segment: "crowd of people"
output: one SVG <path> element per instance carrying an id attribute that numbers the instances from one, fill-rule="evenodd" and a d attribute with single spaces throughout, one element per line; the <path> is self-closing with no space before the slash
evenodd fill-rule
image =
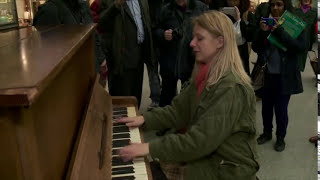
<path id="1" fill-rule="evenodd" d="M 128 126 L 159 130 L 173 129 L 177 131 L 146 143 L 129 145 L 118 152 L 120 157 L 125 161 L 141 156 L 151 155 L 152 158 L 160 160 L 162 168 L 168 179 L 237 179 L 254 180 L 259 167 L 257 159 L 257 144 L 261 145 L 272 139 L 274 111 L 276 122 L 276 142 L 273 149 L 281 153 L 285 148 L 285 139 L 289 120 L 288 107 L 291 95 L 303 92 L 301 73 L 304 69 L 308 52 L 315 41 L 317 14 L 311 5 L 313 0 L 299 0 L 298 5 L 293 6 L 290 0 L 270 0 L 257 6 L 248 0 L 95 0 L 89 9 L 87 1 L 65 0 L 50 0 L 41 6 L 34 19 L 34 26 L 49 24 L 85 24 L 94 22 L 98 23 L 95 38 L 96 70 L 99 73 L 104 66 L 103 77 L 107 66 L 109 94 L 113 96 L 135 96 L 140 106 L 141 100 L 144 67 L 145 63 L 148 71 L 152 102 L 144 116 L 119 119 L 117 123 L 124 123 Z M 286 10 L 305 21 L 308 25 L 297 38 L 292 38 L 279 24 L 278 20 Z M 267 68 L 264 74 L 264 86 L 255 92 L 251 85 L 255 73 L 250 73 L 249 58 L 251 49 L 258 54 L 257 65 L 267 62 Z M 256 95 L 262 99 L 263 132 L 256 140 Z M 282 49 L 267 40 L 271 32 L 287 49 Z M 180 93 L 176 90 L 178 79 L 183 85 Z M 270 25 L 263 18 L 274 18 L 274 24 Z"/>

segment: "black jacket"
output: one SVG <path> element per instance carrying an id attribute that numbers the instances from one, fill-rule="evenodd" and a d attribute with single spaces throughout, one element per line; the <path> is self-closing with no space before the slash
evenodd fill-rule
<path id="1" fill-rule="evenodd" d="M 303 92 L 303 88 L 302 84 L 301 75 L 299 68 L 299 62 L 300 56 L 307 48 L 307 40 L 306 33 L 303 31 L 297 39 L 293 39 L 290 35 L 286 33 L 282 27 L 278 27 L 273 33 L 282 44 L 284 44 L 288 51 L 283 51 L 280 49 L 278 49 L 279 53 L 280 65 L 281 89 L 281 93 L 285 95 L 297 94 Z M 252 48 L 258 55 L 258 59 L 257 63 L 261 63 L 267 60 L 268 55 L 266 54 L 267 50 L 273 46 L 271 43 L 266 40 L 271 31 L 263 31 L 259 29 L 256 33 L 254 39 L 252 43 Z M 266 73 L 265 87 L 270 87 L 272 80 L 272 78 L 268 78 L 268 73 Z M 262 16 L 267 18 L 267 15 Z"/>
<path id="2" fill-rule="evenodd" d="M 157 20 L 155 28 L 153 32 L 159 43 L 160 56 L 159 61 L 161 67 L 159 71 L 168 71 L 172 73 L 175 73 L 178 78 L 188 78 L 191 74 L 193 68 L 194 62 L 194 56 L 192 55 L 192 51 L 189 45 L 192 39 L 192 34 L 193 28 L 191 22 L 191 18 L 199 15 L 209 9 L 205 4 L 199 1 L 195 0 L 189 0 L 186 8 L 185 12 L 172 0 L 171 2 L 163 6 L 160 12 L 160 16 Z M 174 36 L 172 41 L 166 41 L 164 38 L 164 32 L 169 29 L 175 30 Z"/>
<path id="3" fill-rule="evenodd" d="M 90 9 L 88 3 L 84 1 L 72 4 L 69 2 L 75 2 L 77 1 L 59 0 L 49 0 L 44 4 L 40 6 L 34 18 L 33 24 L 34 26 L 45 25 L 53 25 L 64 24 L 68 25 L 79 24 L 88 24 L 93 23 L 93 18 L 90 12 Z M 97 32 L 95 32 L 95 55 L 96 59 L 95 64 L 96 72 L 99 72 L 100 68 L 100 64 L 102 63 L 105 58 L 105 56 L 101 48 L 99 38 Z"/>

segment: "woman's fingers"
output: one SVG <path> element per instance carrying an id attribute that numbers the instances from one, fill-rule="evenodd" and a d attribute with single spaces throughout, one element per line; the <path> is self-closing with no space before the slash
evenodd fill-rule
<path id="1" fill-rule="evenodd" d="M 130 147 L 131 145 L 124 147 L 119 150 L 118 153 L 119 157 L 125 162 L 126 162 L 133 159 L 134 157 L 132 150 L 131 150 L 132 148 Z"/>
<path id="2" fill-rule="evenodd" d="M 143 116 L 138 116 L 134 117 L 130 117 L 122 118 L 116 120 L 115 123 L 124 123 L 129 127 L 138 127 L 142 125 L 144 121 L 144 120 Z"/>
<path id="3" fill-rule="evenodd" d="M 134 119 L 132 118 L 120 118 L 118 119 L 117 119 L 115 123 L 129 123 L 134 121 Z"/>

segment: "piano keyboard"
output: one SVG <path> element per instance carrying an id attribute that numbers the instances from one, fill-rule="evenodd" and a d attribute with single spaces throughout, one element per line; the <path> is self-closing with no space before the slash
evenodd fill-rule
<path id="1" fill-rule="evenodd" d="M 125 124 L 113 124 L 112 151 L 112 180 L 147 180 L 148 178 L 145 162 L 143 157 L 134 159 L 133 161 L 123 162 L 115 152 L 122 147 L 126 146 L 130 144 L 130 142 L 137 143 L 141 143 L 140 133 L 138 128 L 129 129 Z M 118 107 L 113 109 L 113 121 L 120 117 L 136 117 L 135 107 Z"/>

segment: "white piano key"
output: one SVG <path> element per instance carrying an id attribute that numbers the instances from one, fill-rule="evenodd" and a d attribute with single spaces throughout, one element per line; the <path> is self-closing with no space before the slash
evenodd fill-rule
<path id="1" fill-rule="evenodd" d="M 112 177 L 116 177 L 129 176 L 131 175 L 135 177 L 136 179 L 137 180 L 148 180 L 148 176 L 144 159 L 143 157 L 139 157 L 141 158 L 136 158 L 133 160 L 133 164 L 126 165 L 122 165 L 112 166 L 112 168 L 125 167 L 133 167 L 135 172 L 135 173 L 124 174 L 118 175 L 112 175 Z M 130 137 L 130 141 L 133 143 L 141 143 L 141 138 L 139 128 L 130 128 L 129 131 Z M 136 115 L 135 107 L 127 107 L 127 113 L 128 117 L 135 117 Z M 112 150 L 116 149 L 120 149 L 118 146 L 117 148 L 113 148 Z M 122 132 L 120 133 L 112 133 L 115 134 L 119 134 L 124 133 Z M 114 155 L 111 157 L 115 157 L 119 155 Z"/>
<path id="2" fill-rule="evenodd" d="M 133 164 L 129 165 L 112 166 L 112 168 L 127 167 L 133 167 L 134 169 L 134 173 L 123 174 L 117 175 L 112 175 L 112 177 L 117 177 L 128 176 L 132 175 L 133 176 L 138 180 L 147 180 L 148 178 L 148 177 L 144 160 L 144 158 L 137 158 L 133 160 Z"/>

